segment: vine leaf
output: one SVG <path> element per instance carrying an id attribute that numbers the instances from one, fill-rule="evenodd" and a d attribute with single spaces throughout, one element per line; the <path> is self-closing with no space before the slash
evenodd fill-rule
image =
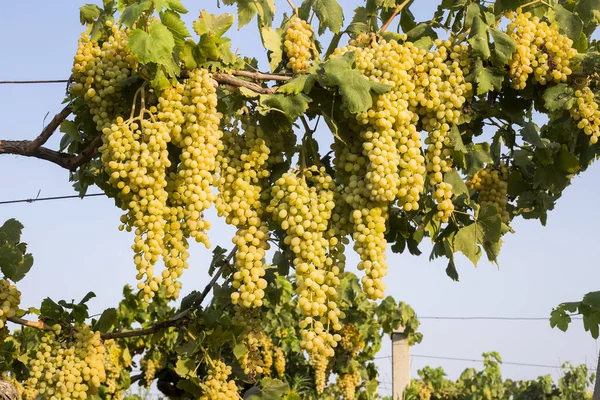
<path id="1" fill-rule="evenodd" d="M 485 142 L 486 143 L 474 144 L 472 143 L 467 146 L 468 150 L 469 150 L 467 154 L 466 159 L 467 168 L 466 173 L 468 176 L 472 176 L 476 172 L 484 167 L 488 163 L 492 163 L 493 160 L 490 154 L 490 147 L 489 143 Z"/>
<path id="2" fill-rule="evenodd" d="M 338 87 L 341 95 L 343 102 L 351 113 L 355 113 L 364 112 L 372 106 L 373 101 L 371 93 L 380 94 L 386 93 L 390 90 L 389 86 L 373 82 L 361 75 L 359 71 L 353 68 L 355 57 L 354 53 L 350 52 L 340 57 L 335 57 L 324 63 L 319 71 L 320 82 L 323 86 L 330 87 Z"/>
<path id="3" fill-rule="evenodd" d="M 455 251 L 460 251 L 476 266 L 482 254 L 478 243 L 482 238 L 482 233 L 477 224 L 475 223 L 462 228 L 457 232 L 454 238 L 454 245 Z"/>
<path id="4" fill-rule="evenodd" d="M 127 7 L 123 12 L 120 19 L 122 24 L 131 29 L 136 22 L 139 18 L 145 11 L 149 10 L 152 5 L 152 1 L 147 0 L 141 2 L 132 4 Z"/>
<path id="5" fill-rule="evenodd" d="M 26 253 L 27 245 L 20 242 L 23 225 L 15 219 L 8 219 L 0 228 L 0 269 L 5 277 L 16 283 L 22 279 L 32 267 L 33 263 L 33 255 Z"/>
<path id="6" fill-rule="evenodd" d="M 502 223 L 498 211 L 495 206 L 487 205 L 481 207 L 477 216 L 472 224 L 462 228 L 457 232 L 454 238 L 454 250 L 462 252 L 476 267 L 482 253 L 479 245 L 489 246 L 490 250 L 488 257 L 495 261 L 496 257 L 492 257 L 502 234 Z"/>
<path id="7" fill-rule="evenodd" d="M 485 60 L 489 59 L 491 54 L 489 46 L 489 42 L 487 32 L 487 26 L 483 20 L 478 16 L 473 17 L 473 24 L 471 33 L 470 37 L 468 41 L 471 45 L 473 50 L 476 55 Z"/>
<path id="8" fill-rule="evenodd" d="M 481 95 L 491 91 L 500 91 L 502 88 L 502 84 L 504 80 L 504 74 L 499 70 L 494 68 L 484 67 L 482 59 L 477 59 L 471 76 L 475 76 L 475 81 L 477 84 L 477 94 Z"/>
<path id="9" fill-rule="evenodd" d="M 535 146 L 544 148 L 546 146 L 544 142 L 541 138 L 538 133 L 538 127 L 534 123 L 528 122 L 523 127 L 520 132 L 523 140 Z"/>
<path id="10" fill-rule="evenodd" d="M 270 27 L 265 26 L 261 28 L 261 38 L 264 46 L 269 52 L 269 63 L 271 71 L 275 71 L 281 62 L 283 58 L 282 40 L 281 35 L 279 32 Z"/>
<path id="11" fill-rule="evenodd" d="M 279 111 L 293 121 L 300 116 L 305 113 L 308 108 L 308 104 L 311 102 L 311 98 L 301 93 L 294 95 L 285 95 L 281 94 L 263 95 L 260 96 L 260 112 L 264 115 L 271 111 Z"/>
<path id="12" fill-rule="evenodd" d="M 129 45 L 133 54 L 136 56 L 141 63 L 155 63 L 161 65 L 167 65 L 172 63 L 172 53 L 175 43 L 173 35 L 167 27 L 161 23 L 155 21 L 150 24 L 149 33 L 139 29 L 135 29 L 131 34 L 129 40 Z"/>
<path id="13" fill-rule="evenodd" d="M 98 320 L 94 325 L 93 328 L 94 331 L 98 331 L 102 333 L 106 333 L 116 324 L 117 320 L 117 312 L 115 308 L 107 308 L 102 314 Z"/>
<path id="14" fill-rule="evenodd" d="M 86 4 L 80 8 L 80 20 L 81 24 L 93 23 L 102 13 L 102 9 L 95 4 Z"/>
<path id="15" fill-rule="evenodd" d="M 574 88 L 570 87 L 565 83 L 561 83 L 546 89 L 543 95 L 543 98 L 545 106 L 551 112 L 564 109 L 568 109 L 572 107 L 575 103 Z"/>
<path id="16" fill-rule="evenodd" d="M 452 185 L 452 190 L 453 194 L 457 197 L 464 194 L 469 198 L 469 192 L 467 187 L 464 181 L 457 171 L 453 169 L 449 172 L 445 173 L 444 178 L 444 182 L 448 183 Z"/>
<path id="17" fill-rule="evenodd" d="M 157 11 L 160 12 L 164 9 L 172 10 L 184 14 L 188 12 L 188 11 L 182 4 L 181 0 L 152 0 Z"/>
<path id="18" fill-rule="evenodd" d="M 304 75 L 299 75 L 289 80 L 283 85 L 279 87 L 277 91 L 281 93 L 292 94 L 304 93 L 307 94 L 311 91 L 315 84 L 318 80 L 318 76 L 314 74 L 302 74 Z"/>
<path id="19" fill-rule="evenodd" d="M 575 11 L 585 25 L 591 23 L 595 25 L 600 25 L 600 0 L 586 0 L 584 1 L 579 1 L 576 7 L 575 6 Z"/>
<path id="20" fill-rule="evenodd" d="M 199 19 L 193 23 L 193 28 L 196 33 L 201 36 L 206 34 L 210 34 L 215 36 L 220 37 L 230 29 L 234 22 L 234 16 L 230 14 L 223 14 L 218 16 L 214 14 L 209 13 L 202 9 Z"/>
<path id="21" fill-rule="evenodd" d="M 251 388 L 244 393 L 244 400 L 278 400 L 282 399 L 285 394 L 289 391 L 289 386 L 288 384 L 277 379 L 263 378 L 258 385 Z"/>
<path id="22" fill-rule="evenodd" d="M 493 59 L 495 65 L 500 67 L 506 65 L 512 58 L 512 56 L 516 49 L 516 41 L 512 37 L 496 28 L 492 27 L 488 29 L 494 42 Z"/>
<path id="23" fill-rule="evenodd" d="M 174 38 L 176 44 L 178 48 L 182 48 L 184 45 L 184 40 L 192 35 L 189 31 L 182 20 L 179 14 L 170 10 L 166 10 L 160 13 L 160 19 L 163 24 L 167 27 L 172 34 Z"/>
<path id="24" fill-rule="evenodd" d="M 311 6 L 319 20 L 318 34 L 321 35 L 328 29 L 334 33 L 339 33 L 343 25 L 344 17 L 343 10 L 337 0 L 305 0 L 301 6 L 303 10 L 307 10 Z"/>
<path id="25" fill-rule="evenodd" d="M 558 22 L 559 28 L 561 33 L 563 33 L 571 39 L 572 39 L 574 43 L 574 47 L 577 47 L 580 39 L 583 28 L 583 23 L 581 19 L 576 15 L 558 3 L 554 8 L 556 21 Z M 588 1 L 590 0 L 586 0 L 583 2 Z"/>

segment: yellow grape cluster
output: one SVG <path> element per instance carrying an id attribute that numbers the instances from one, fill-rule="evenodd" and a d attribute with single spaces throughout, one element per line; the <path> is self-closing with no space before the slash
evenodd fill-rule
<path id="1" fill-rule="evenodd" d="M 159 287 L 162 277 L 154 275 L 154 268 L 165 250 L 166 203 L 168 198 L 166 172 L 171 165 L 167 148 L 171 136 L 164 123 L 148 118 L 125 121 L 122 117 L 118 117 L 111 125 L 104 128 L 102 132 L 103 144 L 99 149 L 105 172 L 109 175 L 108 183 L 119 191 L 118 197 L 121 202 L 121 208 L 126 212 L 121 218 L 121 229 L 134 230 L 135 235 L 133 249 L 138 281 L 145 278 L 145 282 L 139 282 L 138 287 L 142 292 L 145 300 L 152 298 Z M 169 295 L 176 295 L 180 287 L 173 285 L 166 288 Z"/>
<path id="2" fill-rule="evenodd" d="M 6 320 L 15 316 L 18 310 L 21 299 L 21 294 L 19 290 L 12 284 L 6 279 L 0 279 L 0 329 L 4 328 L 6 324 Z"/>
<path id="3" fill-rule="evenodd" d="M 137 70 L 137 63 L 128 46 L 129 31 L 108 24 L 113 34 L 101 43 L 93 41 L 86 35 L 82 35 L 74 60 L 72 93 L 82 97 L 86 102 L 104 142 L 99 150 L 108 182 L 117 192 L 119 203 L 126 213 L 122 216 L 120 228 L 136 233 L 133 247 L 138 280 L 144 280 L 137 285 L 146 301 L 153 297 L 161 284 L 165 286 L 168 297 L 177 297 L 181 286 L 177 279 L 188 266 L 188 238 L 192 237 L 197 241 L 209 246 L 207 231 L 211 225 L 203 217 L 203 212 L 212 204 L 214 197 L 211 187 L 222 133 L 219 129 L 221 114 L 217 112 L 216 83 L 205 69 L 190 70 L 188 79 L 157 94 L 159 107 L 145 108 L 146 95 L 143 85 L 136 93 L 129 118 L 125 120 L 120 84 Z M 182 150 L 176 168 L 172 170 L 168 147 L 170 143 Z M 161 256 L 166 267 L 161 276 L 155 276 L 154 269 Z M 134 116 L 139 101 L 139 114 Z"/>
<path id="4" fill-rule="evenodd" d="M 147 357 L 141 358 L 140 365 L 144 372 L 144 378 L 147 389 L 152 385 L 152 383 L 156 376 L 157 372 L 164 368 L 165 364 L 165 360 L 162 356 L 154 357 L 155 353 L 147 353 Z"/>
<path id="5" fill-rule="evenodd" d="M 360 153 L 365 159 L 366 172 L 365 176 L 368 199 L 375 202 L 392 201 L 398 199 L 399 205 L 408 211 L 418 209 L 420 196 L 424 189 L 425 160 L 421 152 L 421 142 L 420 133 L 416 127 L 418 116 L 410 106 L 411 99 L 415 94 L 414 70 L 419 57 L 424 51 L 417 48 L 410 42 L 400 44 L 395 41 L 372 41 L 369 36 L 361 36 L 347 46 L 335 51 L 334 55 L 340 55 L 354 50 L 356 57 L 356 66 L 364 76 L 375 82 L 391 86 L 391 90 L 376 97 L 373 105 L 368 111 L 355 115 L 356 125 L 354 129 L 359 132 L 362 148 L 359 154 L 354 153 L 356 159 Z M 352 163 L 357 160 L 347 160 Z"/>
<path id="6" fill-rule="evenodd" d="M 203 69 L 189 70 L 188 78 L 182 83 L 178 83 L 163 92 L 159 100 L 157 119 L 165 122 L 171 135 L 171 143 L 181 149 L 178 168 L 169 174 L 169 183 L 167 188 L 169 195 L 170 221 L 167 217 L 167 231 L 174 238 L 180 230 L 184 233 L 184 237 L 191 237 L 209 248 L 210 244 L 206 231 L 210 228 L 210 223 L 203 218 L 203 212 L 211 206 L 215 198 L 212 189 L 216 167 L 216 157 L 221 144 L 222 133 L 219 127 L 222 115 L 216 110 L 217 104 L 216 83 L 209 72 Z M 165 262 L 169 263 L 176 257 L 169 257 Z"/>
<path id="7" fill-rule="evenodd" d="M 25 383 L 25 388 L 29 389 L 29 393 L 49 399 L 87 399 L 88 395 L 95 394 L 102 383 L 106 382 L 105 359 L 105 348 L 98 332 L 93 332 L 86 324 L 76 324 L 74 330 L 72 339 L 61 340 L 53 335 L 44 336 L 29 364 L 30 376 Z M 24 400 L 32 400 L 39 397 L 25 397 Z"/>
<path id="8" fill-rule="evenodd" d="M 131 364 L 130 360 L 126 362 L 123 358 L 124 351 L 123 348 L 118 345 L 115 340 L 112 339 L 104 341 L 105 351 L 105 356 L 104 365 L 106 377 L 104 384 L 106 388 L 106 399 L 122 400 L 125 389 L 118 386 L 118 382 L 121 376 L 121 373 L 124 368 L 128 368 Z"/>
<path id="9" fill-rule="evenodd" d="M 524 13 L 519 10 L 515 13 L 509 13 L 508 34 L 518 43 L 510 65 L 509 74 L 512 80 L 512 86 L 516 89 L 524 89 L 530 76 L 533 75 L 534 81 L 544 85 L 550 82 L 565 82 L 573 71 L 572 60 L 577 54 L 577 50 L 573 48 L 573 41 L 566 36 L 559 33 L 557 26 L 541 20 L 528 12 Z"/>
<path id="10" fill-rule="evenodd" d="M 91 40 L 87 33 L 82 34 L 79 40 L 72 70 L 72 78 L 74 82 L 70 87 L 71 93 L 81 97 L 85 100 L 89 107 L 98 131 L 102 131 L 105 127 L 110 125 L 115 117 L 127 111 L 123 107 L 121 89 L 121 83 L 133 75 L 138 66 L 138 60 L 131 54 L 128 44 L 129 30 L 114 26 L 110 20 L 106 24 L 111 30 L 112 34 L 101 44 Z"/>
<path id="11" fill-rule="evenodd" d="M 263 219 L 264 206 L 260 198 L 269 177 L 272 165 L 282 161 L 281 151 L 272 144 L 256 121 L 249 116 L 242 116 L 241 120 L 235 119 L 230 129 L 226 129 L 223 136 L 222 148 L 217 157 L 219 176 L 217 183 L 219 193 L 216 200 L 216 206 L 219 216 L 225 216 L 226 222 L 238 228 L 233 240 L 238 249 L 235 255 L 235 263 L 236 271 L 233 276 L 233 287 L 238 290 L 231 294 L 232 302 L 249 308 L 262 306 L 264 293 L 267 283 L 265 279 L 265 255 L 269 247 L 268 223 Z"/>
<path id="12" fill-rule="evenodd" d="M 569 111 L 572 117 L 577 123 L 578 128 L 583 130 L 586 135 L 590 136 L 590 144 L 594 145 L 599 142 L 600 134 L 600 111 L 593 92 L 588 86 L 575 91 L 576 102 L 574 106 L 569 109 Z"/>
<path id="13" fill-rule="evenodd" d="M 365 342 L 361 340 L 361 336 L 357 326 L 351 323 L 345 325 L 340 332 L 341 339 L 340 344 L 341 348 L 351 355 L 349 357 L 354 357 L 365 347 Z"/>
<path id="14" fill-rule="evenodd" d="M 496 207 L 503 223 L 508 223 L 510 220 L 510 216 L 506 208 L 508 201 L 507 193 L 508 187 L 508 169 L 506 165 L 502 163 L 498 168 L 490 164 L 485 168 L 475 173 L 473 177 L 467 181 L 467 185 L 471 190 L 475 190 L 479 192 L 479 196 L 478 200 L 480 205 L 492 205 Z"/>
<path id="15" fill-rule="evenodd" d="M 472 85 L 465 81 L 465 76 L 468 72 L 468 61 L 466 57 L 468 49 L 463 36 L 456 36 L 449 40 L 435 40 L 436 49 L 428 52 L 417 68 L 419 75 L 416 99 L 419 104 L 419 111 L 422 116 L 423 129 L 429 133 L 425 141 L 428 161 L 427 168 L 429 180 L 437 206 L 437 215 L 443 223 L 447 223 L 454 209 L 452 201 L 452 185 L 444 181 L 444 174 L 452 170 L 452 161 L 449 148 L 450 142 L 449 135 L 452 127 L 461 123 L 462 109 L 464 104 L 471 95 Z"/>
<path id="16" fill-rule="evenodd" d="M 334 199 L 334 183 L 323 167 L 312 166 L 304 170 L 287 172 L 276 182 L 272 189 L 272 199 L 267 209 L 285 232 L 284 243 L 295 253 L 293 262 L 296 273 L 296 291 L 299 296 L 298 305 L 305 318 L 299 324 L 301 330 L 301 346 L 309 352 L 318 352 L 329 357 L 333 356 L 333 349 L 341 338 L 327 329 L 330 324 L 334 331 L 341 329 L 340 319 L 344 317 L 336 302 L 338 296 L 336 288 L 339 284 L 339 268 L 328 255 L 328 249 L 338 244 L 338 240 L 334 237 L 328 240 L 326 236 L 335 206 Z"/>
<path id="17" fill-rule="evenodd" d="M 267 368 L 271 368 L 273 362 L 272 351 L 272 343 L 260 326 L 263 322 L 260 313 L 255 309 L 251 309 L 238 305 L 236 305 L 233 321 L 236 325 L 245 327 L 241 337 L 247 351 L 238 360 L 245 373 L 253 380 L 256 374 L 267 374 L 271 372 L 266 372 Z"/>
<path id="18" fill-rule="evenodd" d="M 274 352 L 274 367 L 278 377 L 283 377 L 285 373 L 286 365 L 286 359 L 282 349 L 279 347 L 275 347 Z"/>
<path id="19" fill-rule="evenodd" d="M 209 360 L 209 365 L 208 374 L 205 380 L 200 384 L 203 389 L 203 393 L 199 400 L 234 400 L 241 399 L 239 394 L 237 385 L 233 379 L 229 380 L 232 371 L 231 367 L 220 360 Z"/>
<path id="20" fill-rule="evenodd" d="M 296 16 L 294 16 L 288 21 L 284 39 L 284 45 L 288 61 L 287 68 L 291 69 L 294 73 L 306 70 L 310 67 L 310 65 L 312 54 L 312 38 L 313 34 L 312 27 L 305 21 Z"/>
<path id="21" fill-rule="evenodd" d="M 320 353 L 311 353 L 309 356 L 309 362 L 313 370 L 315 377 L 315 382 L 316 390 L 318 394 L 322 394 L 324 390 L 327 383 L 328 371 L 329 366 L 330 358 Z"/>
<path id="22" fill-rule="evenodd" d="M 355 399 L 356 392 L 356 388 L 361 382 L 361 376 L 359 371 L 354 371 L 356 372 L 338 375 L 337 380 L 337 385 L 340 391 L 342 392 L 344 400 L 351 400 Z"/>

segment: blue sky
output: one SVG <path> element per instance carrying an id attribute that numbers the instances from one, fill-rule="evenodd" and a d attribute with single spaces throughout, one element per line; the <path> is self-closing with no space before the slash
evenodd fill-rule
<path id="1" fill-rule="evenodd" d="M 595 225 L 600 219 L 599 196 L 600 165 L 594 165 L 568 188 L 544 228 L 536 221 L 514 220 L 515 233 L 506 236 L 500 259 L 500 269 L 484 261 L 475 269 L 466 258 L 458 257 L 458 266 L 461 282 L 453 282 L 445 274 L 443 261 L 428 262 L 429 245 L 422 246 L 423 257 L 389 254 L 388 294 L 408 303 L 422 316 L 548 316 L 553 306 L 561 302 L 580 299 L 587 292 L 599 289 L 600 275 L 594 250 L 600 243 Z M 136 282 L 130 247 L 132 235 L 117 230 L 120 212 L 107 197 L 91 198 L 0 206 L 0 223 L 9 218 L 18 218 L 25 226 L 24 238 L 35 258 L 33 270 L 19 285 L 25 306 L 36 306 L 46 297 L 78 300 L 91 289 L 99 296 L 89 304 L 93 313 L 117 304 L 123 284 Z M 575 321 L 567 334 L 551 328 L 546 321 L 447 321 L 422 319 L 423 343 L 413 349 L 414 354 L 479 359 L 483 351 L 499 351 L 505 361 L 555 365 L 568 361 L 595 366 L 598 350 L 596 342 L 584 331 L 580 321 Z M 0 17 L 3 56 L 0 65 L 0 80 L 37 79 L 66 79 L 69 75 L 78 36 L 83 29 L 79 23 L 78 2 L 30 0 L 25 7 L 22 2 L 7 2 Z M 65 88 L 59 85 L 0 85 L 1 139 L 32 139 L 42 130 L 46 113 L 50 112 L 46 122 L 61 109 Z M 3 154 L 0 158 L 0 201 L 35 197 L 74 194 L 66 171 L 48 162 Z M 192 245 L 190 267 L 183 276 L 183 295 L 208 283 L 207 267 L 210 251 L 199 245 Z M 245 55 L 257 55 L 265 70 L 265 58 L 254 23 L 240 31 L 232 30 L 233 49 L 240 49 Z M 412 373 L 426 365 L 443 366 L 451 377 L 456 377 L 464 368 L 481 365 L 465 362 L 412 358 Z M 207 216 L 215 223 L 210 235 L 213 243 L 229 248 L 233 231 L 211 211 Z M 530 378 L 549 373 L 558 376 L 559 370 L 505 365 L 502 373 L 509 378 Z M 429 0 L 413 10 L 419 20 L 431 16 L 438 1 Z M 391 382 L 391 360 L 383 358 L 378 360 L 382 381 Z M 183 1 L 190 10 L 189 22 L 199 14 L 198 2 Z M 342 0 L 348 15 L 361 2 Z M 209 12 L 217 13 L 216 1 L 203 1 Z M 57 149 L 60 137 L 58 133 L 47 144 Z M 390 345 L 386 342 L 379 356 L 390 356 Z M 324 142 L 330 142 L 329 133 L 323 130 L 318 133 Z M 277 1 L 279 10 L 290 11 L 285 1 Z M 355 265 L 358 259 L 350 250 L 349 265 Z M 234 11 L 224 6 L 220 12 Z M 389 393 L 384 383 L 382 393 Z"/>

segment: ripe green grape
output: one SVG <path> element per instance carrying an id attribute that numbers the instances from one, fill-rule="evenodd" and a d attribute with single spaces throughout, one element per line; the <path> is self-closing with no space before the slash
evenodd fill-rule
<path id="1" fill-rule="evenodd" d="M 294 254 L 293 262 L 296 272 L 296 291 L 299 296 L 298 305 L 305 318 L 300 324 L 301 332 L 301 346 L 309 352 L 318 352 L 328 357 L 332 356 L 339 337 L 326 328 L 329 324 L 334 329 L 341 328 L 340 321 L 342 314 L 337 305 L 337 290 L 340 270 L 328 256 L 328 250 L 332 242 L 326 237 L 333 211 L 335 207 L 333 181 L 323 167 L 312 166 L 304 170 L 286 172 L 275 184 L 272 189 L 272 200 L 267 210 L 280 225 L 285 232 L 284 242 Z"/>
<path id="2" fill-rule="evenodd" d="M 285 356 L 281 348 L 279 347 L 275 347 L 274 352 L 274 366 L 278 377 L 283 377 L 285 373 L 286 365 L 286 361 Z"/>
<path id="3" fill-rule="evenodd" d="M 501 218 L 502 222 L 508 224 L 510 220 L 510 215 L 506 208 L 508 201 L 507 193 L 508 187 L 508 168 L 502 163 L 498 168 L 490 164 L 485 168 L 475 173 L 473 177 L 466 182 L 471 190 L 475 190 L 479 192 L 478 202 L 482 205 L 491 205 L 495 206 Z"/>
<path id="4" fill-rule="evenodd" d="M 355 399 L 356 388 L 361 382 L 361 377 L 359 371 L 352 372 L 354 373 L 339 374 L 337 380 L 337 384 L 344 397 L 344 400 L 351 400 Z"/>
<path id="5" fill-rule="evenodd" d="M 7 318 L 15 317 L 18 310 L 21 299 L 21 294 L 19 290 L 6 279 L 0 279 L 0 330 L 5 327 Z"/>
<path id="6" fill-rule="evenodd" d="M 227 365 L 221 360 L 209 360 L 208 365 L 209 365 L 208 374 L 204 380 L 200 384 L 203 390 L 203 393 L 199 400 L 241 400 L 236 383 L 233 379 L 229 380 L 232 371 L 231 367 Z"/>
<path id="7" fill-rule="evenodd" d="M 583 130 L 586 135 L 590 136 L 590 144 L 593 145 L 597 144 L 600 137 L 600 110 L 593 91 L 587 86 L 575 91 L 576 103 L 569 110 L 572 117 L 577 123 L 577 127 Z"/>
<path id="8" fill-rule="evenodd" d="M 330 359 L 324 355 L 320 353 L 311 353 L 309 359 L 310 365 L 312 366 L 315 378 L 316 390 L 318 394 L 322 394 L 324 390 L 327 380 Z"/>
<path id="9" fill-rule="evenodd" d="M 96 394 L 98 389 L 106 380 L 105 361 L 106 351 L 99 332 L 93 332 L 86 324 L 75 324 L 73 336 L 60 339 L 52 334 L 45 335 L 29 361 L 30 376 L 25 383 L 25 387 L 29 394 L 54 399 L 87 399 L 89 394 Z M 25 400 L 33 399 L 37 397 L 25 397 Z"/>
<path id="10" fill-rule="evenodd" d="M 312 27 L 305 21 L 294 15 L 288 22 L 286 26 L 284 41 L 285 54 L 288 60 L 287 67 L 295 73 L 309 69 L 312 56 L 311 48 L 313 47 L 312 40 L 313 34 Z"/>
<path id="11" fill-rule="evenodd" d="M 537 17 L 533 17 L 530 12 L 522 13 L 521 9 L 508 15 L 510 22 L 507 28 L 507 33 L 518 43 L 510 65 L 509 74 L 512 80 L 512 86 L 516 89 L 525 89 L 529 76 L 533 75 L 534 81 L 542 85 L 552 82 L 565 82 L 573 71 L 572 59 L 577 55 L 577 50 L 573 48 L 573 41 L 565 35 L 560 34 L 556 25 L 542 21 Z"/>

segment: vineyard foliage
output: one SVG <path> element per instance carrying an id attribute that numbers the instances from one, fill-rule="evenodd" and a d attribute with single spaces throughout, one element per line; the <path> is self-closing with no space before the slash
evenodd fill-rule
<path id="1" fill-rule="evenodd" d="M 114 227 L 130 233 L 135 287 L 125 287 L 121 303 L 90 319 L 87 304 L 93 292 L 78 302 L 44 300 L 39 308 L 23 308 L 17 284 L 32 267 L 33 259 L 20 239 L 22 226 L 11 219 L 0 228 L 0 284 L 2 344 L 0 372 L 18 387 L 25 399 L 46 398 L 119 399 L 131 384 L 152 385 L 172 398 L 231 399 L 378 399 L 378 374 L 373 361 L 383 337 L 402 325 L 412 345 L 422 340 L 414 310 L 386 295 L 387 252 L 421 254 L 420 245 L 426 238 L 434 244 L 429 259 L 446 258 L 448 277 L 458 281 L 457 252 L 477 266 L 482 257 L 495 263 L 514 218 L 537 219 L 543 224 L 573 177 L 587 169 L 600 152 L 599 49 L 593 35 L 600 20 L 600 3 L 596 0 L 443 0 L 429 20 L 415 21 L 412 0 L 368 0 L 354 11 L 335 0 L 306 0 L 278 11 L 273 0 L 221 0 L 231 13 L 215 15 L 203 10 L 189 28 L 181 18 L 188 10 L 181 0 L 106 0 L 79 9 L 83 32 L 76 44 L 64 108 L 34 141 L 0 141 L 0 152 L 43 158 L 69 170 L 73 187 L 82 195 L 95 184 L 124 212 Z M 270 65 L 259 66 L 256 57 L 235 52 L 227 31 L 255 22 Z M 179 277 L 202 262 L 190 258 L 189 245 L 195 241 L 214 251 L 211 264 L 205 267 L 213 279 L 206 288 L 183 288 Z M 230 249 L 211 246 L 211 222 L 204 216 L 213 205 L 224 222 L 236 228 Z M 565 329 L 571 312 L 596 306 L 595 296 L 587 296 L 580 305 L 564 304 L 554 311 L 551 323 Z M 484 373 L 468 372 L 475 390 L 484 390 L 496 365 L 491 354 Z M 63 135 L 59 151 L 41 147 L 59 126 Z M 358 276 L 346 270 L 349 251 L 359 254 Z M 585 324 L 597 337 L 599 320 L 595 313 Z M 22 326 L 9 331 L 7 322 Z"/>
<path id="2" fill-rule="evenodd" d="M 480 370 L 469 368 L 465 369 L 456 381 L 447 380 L 444 369 L 427 367 L 418 371 L 419 379 L 413 379 L 405 393 L 404 400 L 444 400 L 475 399 L 488 400 L 495 399 L 518 400 L 556 400 L 560 399 L 571 400 L 592 400 L 592 394 L 588 388 L 595 380 L 595 374 L 589 371 L 586 365 L 574 366 L 568 363 L 563 364 L 560 378 L 555 383 L 550 375 L 541 376 L 534 380 L 525 381 L 503 380 L 501 373 L 502 362 L 499 353 L 492 352 L 483 354 L 484 362 L 484 368 Z"/>

